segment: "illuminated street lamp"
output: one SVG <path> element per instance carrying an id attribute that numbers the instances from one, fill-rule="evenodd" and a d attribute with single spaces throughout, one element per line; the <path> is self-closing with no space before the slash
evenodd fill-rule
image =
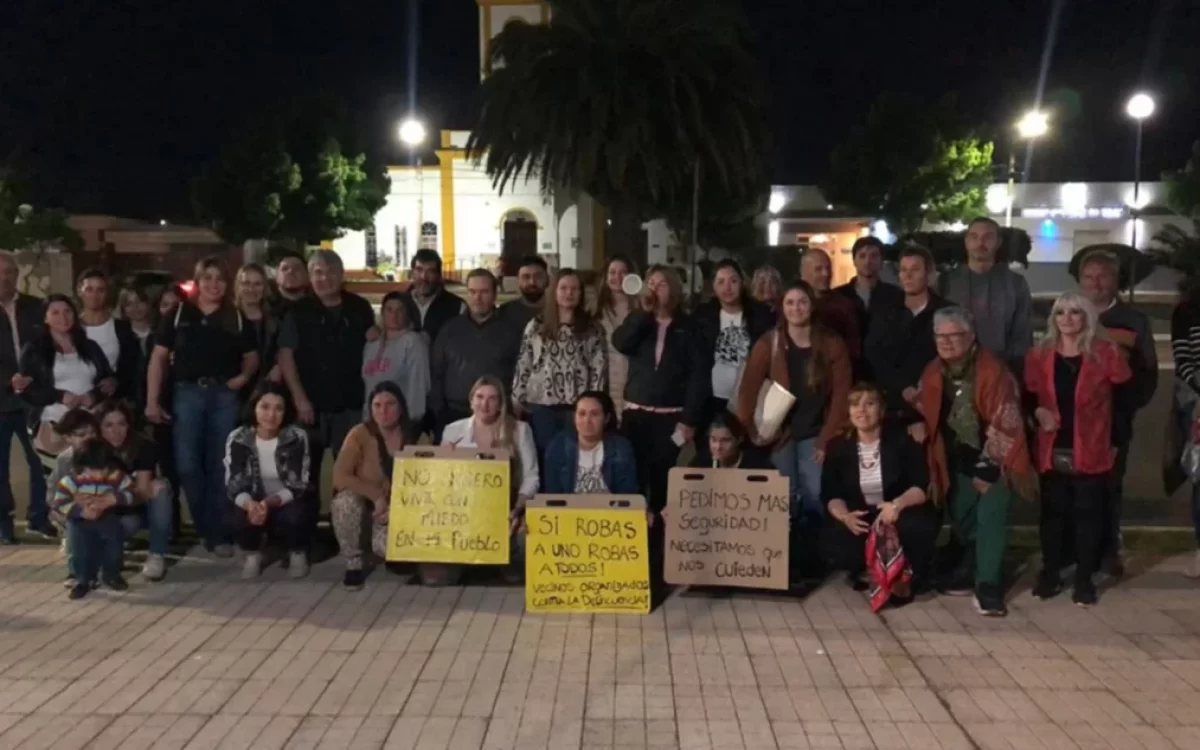
<path id="1" fill-rule="evenodd" d="M 1010 148 L 1010 155 L 1008 167 L 1008 182 L 1006 216 L 1005 227 L 1011 227 L 1012 209 L 1015 198 L 1016 150 L 1016 141 L 1033 141 L 1047 134 L 1049 130 L 1049 117 L 1047 113 L 1037 110 L 1030 110 L 1015 124 L 1016 138 Z"/>
<path id="2" fill-rule="evenodd" d="M 401 142 L 409 149 L 411 160 L 415 155 L 415 162 L 418 186 L 417 227 L 417 248 L 421 248 L 421 242 L 424 235 L 423 204 L 423 167 L 420 149 L 426 143 L 427 133 L 424 123 L 414 117 L 410 116 L 400 123 L 398 130 L 398 136 Z M 401 260 L 406 263 L 406 258 Z"/>
<path id="3" fill-rule="evenodd" d="M 1132 217 L 1130 244 L 1137 252 L 1138 228 L 1140 220 L 1141 203 L 1139 198 L 1142 156 L 1143 126 L 1145 120 L 1152 116 L 1155 110 L 1155 101 L 1151 96 L 1143 92 L 1133 94 L 1126 104 L 1126 114 L 1136 121 L 1136 132 L 1134 166 L 1133 204 L 1131 208 Z M 1131 256 L 1131 264 L 1129 299 L 1133 302 L 1136 277 L 1136 256 Z"/>

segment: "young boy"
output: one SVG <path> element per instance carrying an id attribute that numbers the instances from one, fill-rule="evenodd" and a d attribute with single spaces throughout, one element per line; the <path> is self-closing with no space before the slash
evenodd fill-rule
<path id="1" fill-rule="evenodd" d="M 113 590 L 124 591 L 129 586 L 120 574 L 124 534 L 118 515 L 109 511 L 118 505 L 127 506 L 134 502 L 133 483 L 120 460 L 106 443 L 98 439 L 88 442 L 73 452 L 70 472 L 58 481 L 50 507 L 67 519 L 67 533 L 75 559 L 76 581 L 68 596 L 74 600 L 86 596 L 98 571 L 103 583 Z"/>
<path id="2" fill-rule="evenodd" d="M 68 447 L 57 456 L 55 466 L 47 482 L 48 493 L 47 506 L 52 507 L 53 500 L 59 481 L 70 472 L 74 452 L 99 435 L 99 424 L 92 412 L 79 408 L 68 411 L 55 425 L 56 432 L 66 440 Z M 52 518 L 62 531 L 63 551 L 66 559 L 67 573 L 66 585 L 68 589 L 73 588 L 77 581 L 75 562 L 66 531 L 66 519 L 52 512 Z M 94 587 L 96 582 L 90 581 Z"/>

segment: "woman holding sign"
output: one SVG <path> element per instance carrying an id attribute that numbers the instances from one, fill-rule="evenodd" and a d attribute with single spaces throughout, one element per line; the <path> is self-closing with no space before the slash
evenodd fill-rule
<path id="1" fill-rule="evenodd" d="M 398 454 L 405 446 L 404 428 L 408 411 L 402 388 L 393 382 L 384 380 L 373 387 L 367 398 L 368 420 L 351 429 L 336 459 L 333 472 L 332 523 L 346 567 L 342 587 L 351 590 L 361 590 L 365 579 L 361 541 L 369 524 L 372 551 L 382 559 L 386 554 L 388 517 L 394 455 Z"/>
<path id="2" fill-rule="evenodd" d="M 235 526 L 239 546 L 246 554 L 242 576 L 248 579 L 259 577 L 263 566 L 262 544 L 265 533 L 273 531 L 283 537 L 289 551 L 289 573 L 292 578 L 303 578 L 308 572 L 307 550 L 309 542 L 309 528 L 304 507 L 304 497 L 310 490 L 309 446 L 307 432 L 295 423 L 295 413 L 284 385 L 265 380 L 257 387 L 248 404 L 250 409 L 248 423 L 232 432 L 227 439 L 224 461 L 227 493 L 234 506 Z"/>
<path id="3" fill-rule="evenodd" d="M 550 494 L 638 494 L 639 490 L 633 449 L 627 440 L 616 432 L 616 413 L 612 398 L 604 391 L 587 391 L 576 399 L 574 409 L 574 431 L 561 432 L 552 440 L 546 452 L 546 473 L 543 493 Z"/>
<path id="4" fill-rule="evenodd" d="M 882 426 L 883 400 L 881 392 L 873 385 L 859 383 L 849 394 L 851 429 L 848 437 L 834 439 L 828 447 L 822 475 L 822 498 L 834 523 L 825 533 L 823 539 L 826 555 L 837 569 L 848 571 L 856 586 L 861 586 L 864 572 L 869 574 L 872 590 L 872 605 L 876 611 L 891 600 L 901 604 L 910 598 L 914 585 L 927 584 L 940 522 L 937 510 L 926 500 L 929 474 L 923 446 L 911 439 L 903 430 L 885 431 Z"/>
<path id="5" fill-rule="evenodd" d="M 517 528 L 526 501 L 536 495 L 540 484 L 537 452 L 532 431 L 526 423 L 515 419 L 511 413 L 504 386 L 499 379 L 489 375 L 476 380 L 468 396 L 473 416 L 448 424 L 443 433 L 442 444 L 462 448 L 477 448 L 481 450 L 507 450 L 513 454 L 512 481 L 517 497 L 512 509 L 513 529 Z M 461 566 L 424 564 L 420 568 L 422 581 L 427 585 L 454 585 L 461 575 Z M 520 541 L 514 538 L 513 560 L 505 578 L 511 582 L 519 581 L 523 573 Z"/>

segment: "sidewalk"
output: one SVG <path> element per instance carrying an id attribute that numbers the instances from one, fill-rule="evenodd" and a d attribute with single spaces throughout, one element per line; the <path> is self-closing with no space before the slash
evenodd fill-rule
<path id="1" fill-rule="evenodd" d="M 1200 587 L 1180 576 L 1183 558 L 1134 562 L 1135 574 L 1086 612 L 1070 604 L 1069 596 L 1038 604 L 1019 583 L 1006 620 L 986 620 L 973 613 L 969 599 L 934 598 L 876 618 L 861 596 L 834 582 L 802 601 L 764 595 L 712 598 L 675 595 L 649 616 L 550 617 L 524 614 L 522 590 L 496 587 L 426 589 L 377 570 L 360 593 L 343 592 L 336 560 L 317 565 L 308 579 L 294 583 L 275 565 L 257 582 L 242 582 L 235 562 L 188 557 L 158 585 L 132 578 L 129 593 L 98 592 L 77 603 L 67 601 L 55 547 L 0 548 L 0 748 L 404 748 L 410 750 L 629 748 L 699 750 L 843 748 L 866 749 L 1199 748 L 1200 735 Z"/>

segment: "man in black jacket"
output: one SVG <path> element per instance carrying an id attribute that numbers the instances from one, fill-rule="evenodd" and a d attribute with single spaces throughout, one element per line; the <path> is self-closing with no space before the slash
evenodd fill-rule
<path id="1" fill-rule="evenodd" d="M 933 330 L 933 315 L 937 310 L 951 305 L 933 291 L 929 284 L 934 270 L 932 256 L 924 247 L 910 246 L 901 250 L 899 262 L 899 281 L 903 296 L 899 303 L 876 308 L 866 340 L 865 356 L 877 384 L 883 389 L 889 416 L 909 422 L 916 420 L 917 387 L 924 367 L 937 356 Z"/>
<path id="2" fill-rule="evenodd" d="M 340 257 L 333 250 L 322 250 L 313 255 L 308 266 L 313 292 L 311 297 L 296 302 L 281 326 L 278 359 L 283 378 L 293 396 L 299 420 L 311 429 L 310 440 L 315 482 L 318 478 L 325 448 L 330 448 L 336 457 L 349 430 L 361 421 L 365 390 L 362 374 L 363 354 L 367 333 L 375 324 L 374 309 L 365 299 L 343 289 L 344 270 Z"/>
<path id="3" fill-rule="evenodd" d="M 519 334 L 514 336 L 511 325 L 501 318 L 495 304 L 498 284 L 494 275 L 485 269 L 475 269 L 467 277 L 467 314 L 455 317 L 445 324 L 432 349 L 430 409 L 436 420 L 435 438 L 439 441 L 446 424 L 471 416 L 469 394 L 476 381 L 484 375 L 495 376 L 507 388 L 511 386 L 519 352 Z"/>
<path id="4" fill-rule="evenodd" d="M 859 323 L 859 329 L 865 339 L 870 329 L 872 320 L 880 311 L 893 310 L 904 304 L 904 292 L 898 287 L 880 280 L 883 257 L 883 243 L 879 238 L 872 236 L 858 238 L 852 246 L 852 255 L 857 275 L 847 283 L 834 289 L 835 293 L 843 295 L 854 303 Z M 866 378 L 875 377 L 870 368 L 870 358 L 864 356 L 861 362 L 865 370 L 860 376 Z"/>
<path id="5" fill-rule="evenodd" d="M 18 439 L 25 454 L 29 475 L 29 498 L 27 517 L 29 531 L 53 538 L 57 534 L 48 521 L 47 491 L 41 462 L 32 444 L 28 429 L 28 413 L 26 405 L 13 389 L 13 379 L 19 376 L 19 357 L 21 348 L 41 331 L 43 320 L 43 303 L 36 298 L 17 292 L 19 269 L 13 254 L 0 251 L 0 545 L 15 544 L 14 521 L 15 503 L 9 474 L 11 449 L 14 436 Z"/>
<path id="6" fill-rule="evenodd" d="M 541 312 L 549 280 L 547 263 L 539 255 L 529 255 L 521 258 L 518 268 L 518 276 L 519 298 L 510 301 L 501 306 L 499 312 L 501 319 L 514 328 L 519 339 L 529 321 Z"/>
<path id="7" fill-rule="evenodd" d="M 416 252 L 411 263 L 411 280 L 409 288 L 400 297 L 408 313 L 408 318 L 413 329 L 427 333 L 431 347 L 445 324 L 465 311 L 466 307 L 462 298 L 445 289 L 442 274 L 442 260 L 436 251 L 424 247 Z"/>

